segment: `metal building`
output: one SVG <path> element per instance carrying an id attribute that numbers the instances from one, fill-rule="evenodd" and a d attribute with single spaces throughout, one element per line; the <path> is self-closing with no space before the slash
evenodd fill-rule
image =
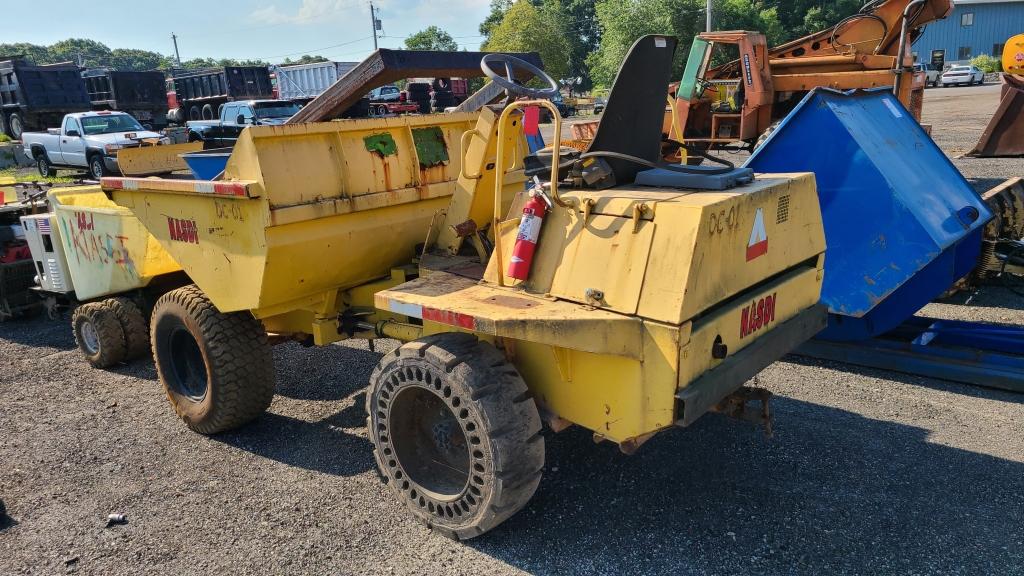
<path id="1" fill-rule="evenodd" d="M 955 0 L 955 8 L 948 18 L 929 24 L 921 37 L 914 43 L 912 49 L 918 62 L 966 63 L 976 56 L 983 54 L 992 55 L 998 58 L 1007 39 L 1024 31 L 1024 0 Z"/>

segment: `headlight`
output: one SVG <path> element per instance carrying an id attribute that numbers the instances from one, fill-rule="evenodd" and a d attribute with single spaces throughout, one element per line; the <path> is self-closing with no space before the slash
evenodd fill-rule
<path id="1" fill-rule="evenodd" d="M 109 154 L 115 153 L 119 149 L 123 148 L 123 145 L 119 144 L 108 144 L 104 146 L 105 152 Z"/>

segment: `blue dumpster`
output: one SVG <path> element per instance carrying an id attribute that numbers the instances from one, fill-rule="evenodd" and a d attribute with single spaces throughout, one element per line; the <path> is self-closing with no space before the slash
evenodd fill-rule
<path id="1" fill-rule="evenodd" d="M 744 165 L 760 173 L 811 172 L 815 173 L 827 244 L 822 300 L 830 310 L 829 325 L 818 337 L 833 340 L 860 340 L 880 335 L 898 326 L 972 270 L 978 258 L 984 224 L 993 216 L 976 192 L 895 97 L 886 89 L 844 92 L 817 88 L 803 99 Z"/>

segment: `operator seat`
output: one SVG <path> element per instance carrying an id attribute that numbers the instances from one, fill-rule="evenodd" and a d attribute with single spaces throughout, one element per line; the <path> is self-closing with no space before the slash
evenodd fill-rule
<path id="1" fill-rule="evenodd" d="M 624 154 L 655 163 L 661 161 L 661 141 L 665 107 L 677 39 L 671 36 L 649 35 L 638 39 L 630 49 L 615 79 L 594 138 L 586 152 L 608 152 Z M 608 156 L 606 160 L 610 166 L 617 184 L 628 184 L 634 181 L 637 173 L 648 168 L 636 163 Z"/>

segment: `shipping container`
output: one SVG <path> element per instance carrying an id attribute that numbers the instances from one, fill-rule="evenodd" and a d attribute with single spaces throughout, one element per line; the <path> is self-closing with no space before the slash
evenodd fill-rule
<path id="1" fill-rule="evenodd" d="M 134 72 L 130 71 L 116 71 L 108 69 L 91 69 L 82 73 L 93 110 L 117 110 L 131 114 L 145 127 L 152 129 L 163 129 L 167 124 L 168 102 L 167 98 L 164 73 L 159 71 Z"/>
<path id="2" fill-rule="evenodd" d="M 227 66 L 227 67 L 194 71 L 177 71 L 173 73 L 173 86 L 178 107 L 167 114 L 170 120 L 180 124 L 187 120 L 214 119 L 219 116 L 219 107 L 230 100 L 272 99 L 272 88 L 269 71 L 266 66 Z"/>
<path id="3" fill-rule="evenodd" d="M 24 131 L 39 131 L 58 126 L 66 113 L 90 111 L 91 105 L 79 67 L 70 62 L 50 65 L 33 65 L 19 56 L 0 58 L 0 131 L 18 140 Z"/>
<path id="4" fill-rule="evenodd" d="M 272 66 L 276 78 L 277 98 L 285 100 L 291 100 L 305 103 L 318 96 L 340 78 L 346 74 L 358 64 L 357 62 L 321 62 L 308 64 L 289 66 Z"/>

